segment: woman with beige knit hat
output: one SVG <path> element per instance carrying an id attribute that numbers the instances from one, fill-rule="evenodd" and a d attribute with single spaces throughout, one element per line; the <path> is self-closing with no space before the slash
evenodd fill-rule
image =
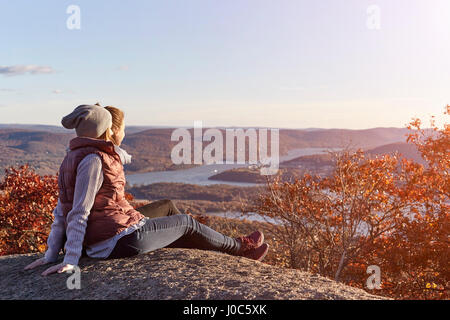
<path id="1" fill-rule="evenodd" d="M 221 251 L 229 254 L 242 256 L 261 261 L 267 253 L 268 247 L 261 232 L 257 230 L 250 235 L 232 238 L 222 234 L 199 222 L 189 215 L 180 213 L 171 200 L 167 199 L 153 202 L 140 208 L 134 209 L 125 198 L 125 178 L 123 166 L 131 161 L 131 156 L 120 146 L 125 135 L 124 113 L 119 109 L 112 107 L 103 107 L 97 105 L 80 105 L 71 113 L 63 118 L 61 122 L 65 128 L 76 130 L 77 137 L 70 141 L 69 148 L 60 168 L 58 178 L 59 196 L 57 205 L 53 213 L 55 217 L 47 243 L 48 247 L 45 256 L 24 267 L 30 269 L 40 265 L 56 262 L 60 251 L 64 248 L 65 253 L 63 262 L 48 268 L 41 274 L 46 275 L 53 273 L 69 271 L 78 264 L 80 257 L 84 254 L 90 257 L 104 259 L 128 257 L 166 247 L 192 248 Z"/>

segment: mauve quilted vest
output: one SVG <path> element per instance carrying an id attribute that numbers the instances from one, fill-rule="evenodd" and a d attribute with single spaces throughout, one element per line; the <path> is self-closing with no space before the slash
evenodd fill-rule
<path id="1" fill-rule="evenodd" d="M 89 154 L 94 153 L 101 157 L 103 174 L 103 183 L 95 198 L 94 204 L 89 215 L 83 245 L 91 245 L 115 236 L 131 225 L 136 224 L 144 216 L 132 207 L 125 198 L 124 192 L 125 182 L 125 177 L 122 163 L 118 154 L 115 152 L 113 142 L 84 137 L 76 137 L 70 141 L 69 146 L 70 150 L 66 155 L 60 167 L 58 179 L 59 191 L 59 195 L 63 213 L 65 218 L 72 207 L 78 165 L 83 158 Z"/>

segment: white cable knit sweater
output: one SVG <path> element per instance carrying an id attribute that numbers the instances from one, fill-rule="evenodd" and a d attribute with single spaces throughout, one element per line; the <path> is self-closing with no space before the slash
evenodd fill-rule
<path id="1" fill-rule="evenodd" d="M 66 251 L 63 263 L 66 264 L 77 265 L 82 253 L 83 242 L 89 214 L 94 204 L 95 197 L 103 182 L 102 162 L 99 156 L 95 154 L 89 154 L 78 165 L 72 210 L 67 213 L 67 230 L 65 230 L 64 218 L 59 199 L 56 207 L 53 212 L 55 218 L 52 224 L 50 234 L 47 242 L 48 248 L 45 254 L 45 258 L 47 262 L 55 262 L 64 244 L 64 235 L 66 233 L 67 239 L 64 247 Z M 108 257 L 118 240 L 122 237 L 133 232 L 145 224 L 145 217 L 136 224 L 129 227 L 116 236 L 86 248 L 86 252 L 89 257 L 96 258 L 104 258 Z M 116 152 L 120 157 L 123 164 L 131 163 L 131 156 L 124 150 L 117 146 L 114 146 Z"/>

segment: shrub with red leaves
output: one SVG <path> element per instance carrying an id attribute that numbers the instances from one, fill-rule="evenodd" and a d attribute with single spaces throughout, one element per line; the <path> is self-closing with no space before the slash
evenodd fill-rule
<path id="1" fill-rule="evenodd" d="M 58 190 L 57 175 L 43 176 L 36 174 L 34 170 L 30 169 L 28 165 L 24 165 L 17 168 L 11 167 L 5 170 L 6 174 L 0 185 L 0 255 L 36 252 L 44 252 L 46 249 L 46 242 L 50 231 L 53 218 L 52 213 L 57 204 L 58 196 Z"/>

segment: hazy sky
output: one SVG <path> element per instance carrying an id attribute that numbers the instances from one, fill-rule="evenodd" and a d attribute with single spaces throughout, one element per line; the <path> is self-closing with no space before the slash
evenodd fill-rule
<path id="1" fill-rule="evenodd" d="M 206 0 L 104 1 L 96 0 L 49 1 L 0 0 L 0 123 L 34 123 L 60 125 L 60 119 L 80 104 L 99 102 L 103 105 L 114 105 L 125 110 L 127 125 L 146 125 L 193 126 L 194 120 L 202 120 L 204 126 L 257 126 L 302 128 L 309 127 L 336 128 L 403 127 L 412 116 L 440 115 L 450 100 L 450 0 Z M 80 7 L 80 29 L 68 29 L 66 22 L 71 15 L 65 12 L 70 4 Z"/>

